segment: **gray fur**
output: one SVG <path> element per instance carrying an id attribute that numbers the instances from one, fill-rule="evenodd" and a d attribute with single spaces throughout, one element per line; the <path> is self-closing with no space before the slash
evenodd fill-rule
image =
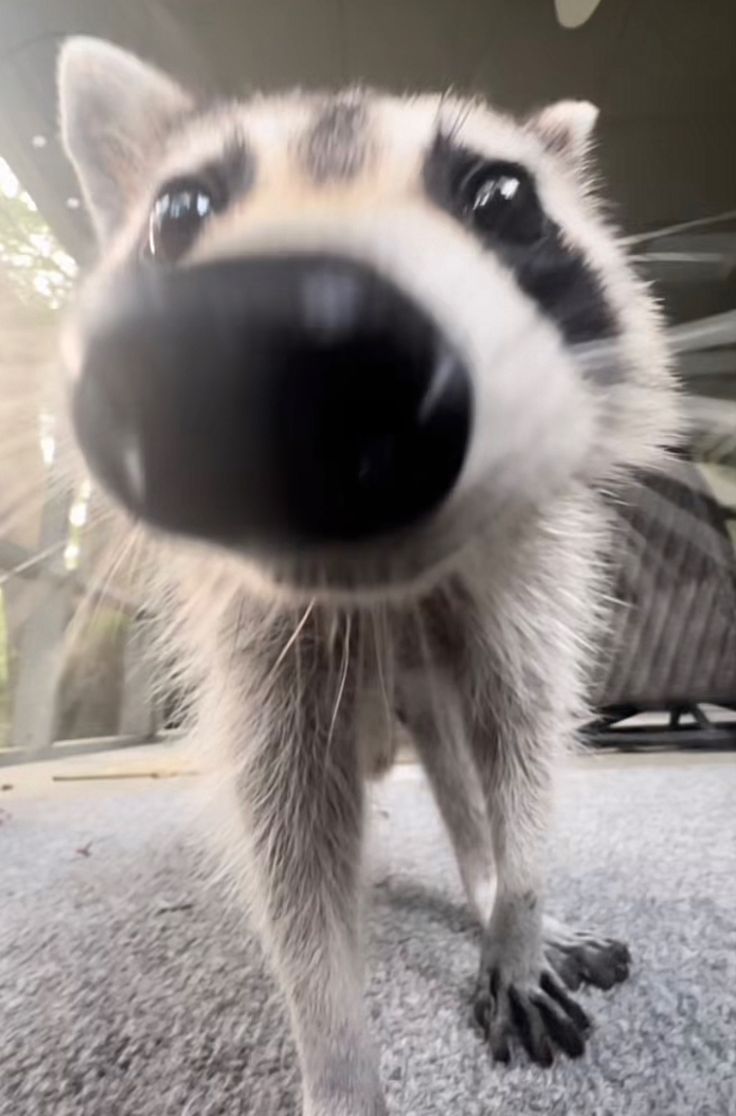
<path id="1" fill-rule="evenodd" d="M 256 603 L 242 598 L 227 617 L 217 642 L 206 713 L 208 730 L 227 751 L 240 824 L 238 839 L 251 910 L 287 997 L 304 1074 L 305 1112 L 313 1116 L 382 1116 L 383 1108 L 375 1061 L 361 1005 L 360 896 L 360 849 L 363 824 L 363 772 L 357 729 L 357 705 L 363 684 L 361 650 L 366 641 L 362 617 L 348 613 L 331 615 L 311 609 L 285 655 L 290 633 L 287 616 L 266 614 Z"/>
<path id="2" fill-rule="evenodd" d="M 594 611 L 593 524 L 597 523 L 597 501 L 584 488 L 531 526 L 497 567 L 492 583 L 470 559 L 465 574 L 410 602 L 350 609 L 322 604 L 276 611 L 247 598 L 227 602 L 204 686 L 203 716 L 208 734 L 227 755 L 237 806 L 237 836 L 228 838 L 228 857 L 238 848 L 252 909 L 287 997 L 303 1066 L 306 1112 L 327 1116 L 382 1112 L 368 1034 L 360 1003 L 359 876 L 363 776 L 377 766 L 373 753 L 383 747 L 383 738 L 360 739 L 363 704 L 381 694 L 389 718 L 396 707 L 414 737 L 452 839 L 471 904 L 485 928 L 475 1004 L 497 1058 L 505 1058 L 517 1026 L 510 1002 L 545 1004 L 531 1026 L 540 1060 L 553 1050 L 545 1018 L 574 1052 L 583 1048 L 582 1013 L 576 1026 L 541 982 L 565 996 L 558 973 L 592 980 L 609 965 L 610 948 L 594 939 L 575 940 L 544 918 L 542 849 L 546 839 L 555 756 L 570 743 L 582 706 L 584 639 Z M 189 623 L 213 623 L 193 611 Z M 584 965 L 583 946 L 594 964 Z"/>
<path id="3" fill-rule="evenodd" d="M 358 98 L 351 100 L 335 99 L 317 109 L 313 121 L 300 142 L 299 149 L 300 162 L 316 184 L 346 181 L 355 178 L 363 168 L 369 149 L 368 125 L 369 119 L 364 101 Z"/>
<path id="4" fill-rule="evenodd" d="M 439 515 L 391 544 L 321 553 L 283 553 L 261 563 L 176 542 L 158 567 L 165 579 L 174 641 L 197 698 L 199 736 L 214 749 L 222 774 L 216 806 L 231 875 L 245 894 L 287 1000 L 301 1061 L 306 1116 L 384 1116 L 377 1064 L 362 1005 L 360 888 L 364 779 L 389 765 L 395 749 L 395 710 L 413 735 L 452 840 L 470 901 L 484 927 L 475 1009 L 497 1058 L 508 1057 L 510 1039 L 519 1037 L 535 1060 L 549 1062 L 557 1045 L 571 1055 L 582 1053 L 588 1020 L 561 986 L 586 980 L 606 987 L 627 974 L 624 947 L 545 922 L 543 859 L 558 755 L 572 744 L 584 710 L 585 669 L 600 618 L 601 555 L 608 549 L 608 523 L 596 489 L 628 467 L 650 463 L 677 422 L 656 313 L 578 184 L 594 116 L 591 106 L 556 105 L 522 129 L 473 101 L 452 107 L 459 127 L 497 154 L 534 161 L 558 220 L 597 270 L 622 327 L 596 358 L 629 371 L 621 384 L 601 380 L 593 397 L 585 381 L 585 353 L 574 354 L 460 228 L 417 201 L 420 164 L 446 102 L 382 100 L 384 119 L 393 111 L 398 126 L 386 133 L 385 197 L 352 213 L 350 189 L 337 216 L 331 203 L 320 211 L 319 246 L 366 255 L 380 251 L 380 264 L 471 346 L 478 406 L 467 484 Z M 157 174 L 185 171 L 219 155 L 225 137 L 243 128 L 261 170 L 252 190 L 268 250 L 283 251 L 279 218 L 294 237 L 302 202 L 310 249 L 313 193 L 355 180 L 376 155 L 370 189 L 381 192 L 381 133 L 369 133 L 365 104 L 350 94 L 318 107 L 298 95 L 228 108 L 218 127 L 196 123 Z M 101 225 L 123 204 L 132 215 L 89 289 L 109 291 L 108 302 L 91 300 L 68 347 L 67 365 L 79 365 L 86 317 L 115 300 L 116 270 L 137 247 L 146 207 L 132 209 L 124 189 L 112 202 L 98 184 L 109 175 L 126 187 L 130 178 L 89 126 L 89 104 L 112 104 L 95 50 L 72 45 L 62 59 L 65 136 Z M 247 200 L 210 227 L 204 252 L 250 251 L 258 244 Z M 137 92 L 117 123 L 146 169 L 153 137 L 129 132 L 143 104 Z M 284 172 L 285 211 L 272 213 L 272 174 Z"/>

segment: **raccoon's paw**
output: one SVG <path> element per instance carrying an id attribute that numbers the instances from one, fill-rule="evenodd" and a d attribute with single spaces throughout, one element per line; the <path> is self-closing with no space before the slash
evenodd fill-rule
<path id="1" fill-rule="evenodd" d="M 511 1053 L 511 1039 L 518 1038 L 533 1062 L 543 1066 L 551 1066 L 558 1048 L 573 1059 L 583 1054 L 591 1023 L 583 1009 L 569 996 L 561 982 L 551 969 L 543 968 L 537 976 L 520 981 L 507 980 L 504 976 L 503 966 L 482 967 L 475 995 L 474 1011 L 476 1020 L 485 1032 L 494 1060 L 508 1063 Z"/>
<path id="2" fill-rule="evenodd" d="M 613 939 L 599 937 L 590 932 L 573 930 L 552 919 L 545 918 L 543 932 L 545 958 L 548 964 L 570 989 L 577 990 L 583 982 L 607 990 L 629 977 L 631 958 L 628 947 L 623 943 Z"/>

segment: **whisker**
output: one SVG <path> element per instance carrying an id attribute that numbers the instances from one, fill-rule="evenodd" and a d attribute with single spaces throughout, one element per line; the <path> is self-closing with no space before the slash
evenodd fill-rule
<path id="1" fill-rule="evenodd" d="M 276 672 L 298 639 L 314 608 L 315 604 L 315 598 L 311 598 L 307 605 L 303 614 L 294 631 L 281 651 L 274 664 L 271 671 Z"/>
<path id="2" fill-rule="evenodd" d="M 376 669 L 384 707 L 387 733 L 391 733 L 393 728 L 394 714 L 393 702 L 389 696 L 384 660 L 389 654 L 388 640 L 384 640 L 384 647 L 380 646 L 379 631 L 379 617 L 385 618 L 385 606 L 378 604 L 369 613 L 371 622 L 376 660 Z"/>
<path id="3" fill-rule="evenodd" d="M 341 670 L 337 691 L 326 743 L 326 757 L 329 761 L 336 724 L 346 685 L 349 668 L 351 644 L 351 615 L 348 611 L 345 616 L 345 628 L 343 644 L 343 652 Z"/>
<path id="4" fill-rule="evenodd" d="M 94 625 L 105 603 L 110 597 L 110 590 L 114 579 L 126 560 L 131 558 L 145 541 L 142 533 L 136 524 L 121 541 L 117 539 L 117 548 L 114 554 L 110 554 L 112 543 L 108 548 L 100 564 L 99 572 L 89 584 L 82 600 L 79 604 L 65 634 L 65 644 L 68 649 L 74 646 L 85 628 Z M 114 511 L 110 510 L 110 517 L 114 515 Z M 131 560 L 129 568 L 134 566 Z M 107 562 L 106 568 L 101 564 Z"/>
<path id="5" fill-rule="evenodd" d="M 724 545 L 723 535 L 715 526 L 692 509 L 647 486 L 640 486 L 632 508 L 646 515 L 647 526 L 643 530 L 633 517 L 627 516 L 624 508 L 613 506 L 614 515 L 621 520 L 627 530 L 648 547 L 654 543 L 664 552 L 668 531 L 687 543 L 685 549 L 699 552 L 716 565 L 726 568 L 732 568 L 733 560 L 730 546 Z M 692 491 L 699 492 L 703 498 L 708 498 L 703 488 L 697 488 L 694 481 L 688 486 Z M 652 538 L 652 525 L 657 525 L 659 535 Z"/>
<path id="6" fill-rule="evenodd" d="M 15 577 L 20 576 L 67 548 L 68 541 L 66 537 L 34 553 L 24 560 L 0 575 L 0 587 Z M 84 531 L 99 524 L 106 516 L 101 515 L 91 520 L 80 530 Z"/>

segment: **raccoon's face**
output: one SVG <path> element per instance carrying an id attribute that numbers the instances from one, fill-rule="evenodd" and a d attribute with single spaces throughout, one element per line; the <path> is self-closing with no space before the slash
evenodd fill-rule
<path id="1" fill-rule="evenodd" d="M 102 242 L 101 263 L 86 285 L 65 343 L 73 416 L 82 451 L 105 487 L 135 516 L 175 536 L 190 537 L 240 556 L 268 578 L 310 590 L 388 585 L 429 575 L 481 536 L 491 545 L 577 482 L 600 478 L 620 462 L 643 460 L 652 444 L 651 397 L 662 375 L 662 356 L 653 311 L 586 195 L 582 165 L 596 111 L 585 103 L 561 102 L 521 126 L 478 103 L 428 96 L 404 100 L 357 90 L 333 96 L 296 94 L 200 109 L 169 79 L 116 48 L 89 40 L 72 40 L 63 51 L 60 74 L 63 132 Z"/>

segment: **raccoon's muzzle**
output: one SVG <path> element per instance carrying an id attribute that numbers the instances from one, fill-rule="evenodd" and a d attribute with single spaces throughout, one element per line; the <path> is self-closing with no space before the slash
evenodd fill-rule
<path id="1" fill-rule="evenodd" d="M 460 473 L 470 435 L 472 402 L 470 378 L 457 352 L 424 310 L 392 283 L 356 261 L 337 257 L 298 255 L 250 257 L 169 270 L 141 261 L 88 333 L 83 368 L 74 390 L 73 413 L 80 443 L 94 472 L 135 515 L 172 532 L 261 549 L 357 541 L 406 527 L 432 512 L 450 492 Z"/>

